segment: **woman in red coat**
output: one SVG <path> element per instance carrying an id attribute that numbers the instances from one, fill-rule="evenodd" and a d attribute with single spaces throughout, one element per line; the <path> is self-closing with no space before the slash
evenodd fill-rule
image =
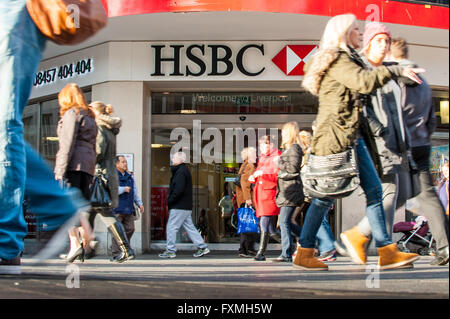
<path id="1" fill-rule="evenodd" d="M 280 210 L 275 201 L 277 185 L 278 167 L 278 160 L 281 153 L 273 144 L 273 140 L 268 136 L 263 136 L 259 141 L 260 157 L 255 172 L 249 177 L 249 181 L 255 185 L 253 191 L 253 201 L 257 217 L 260 218 L 260 227 L 261 231 L 260 240 L 260 246 L 256 256 L 254 259 L 258 261 L 265 261 L 265 252 L 269 240 L 269 236 L 278 242 L 281 242 L 281 238 L 276 231 L 273 217 L 279 215 Z"/>

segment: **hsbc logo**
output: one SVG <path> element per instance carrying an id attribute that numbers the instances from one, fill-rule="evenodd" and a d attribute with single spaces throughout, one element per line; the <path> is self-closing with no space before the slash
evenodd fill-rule
<path id="1" fill-rule="evenodd" d="M 289 76 L 304 76 L 303 68 L 305 64 L 318 49 L 318 45 L 285 45 L 281 52 L 278 45 L 270 43 L 249 44 L 244 42 L 234 43 L 199 43 L 192 42 L 188 43 L 162 44 L 150 44 L 153 58 L 151 77 L 188 77 L 192 78 L 227 77 L 234 77 L 271 78 L 280 76 L 278 69 L 285 74 L 280 77 Z M 278 67 L 268 65 L 270 61 Z"/>
<path id="2" fill-rule="evenodd" d="M 289 76 L 300 76 L 304 75 L 303 67 L 318 49 L 318 45 L 287 45 L 271 60 L 284 73 Z"/>

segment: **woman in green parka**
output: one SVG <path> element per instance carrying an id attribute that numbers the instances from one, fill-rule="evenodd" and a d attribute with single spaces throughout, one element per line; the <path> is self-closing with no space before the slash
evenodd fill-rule
<path id="1" fill-rule="evenodd" d="M 381 66 L 369 71 L 365 69 L 356 51 L 360 47 L 361 35 L 356 18 L 352 13 L 332 17 L 327 24 L 318 51 L 305 66 L 305 75 L 302 85 L 311 93 L 318 96 L 319 104 L 317 119 L 317 128 L 311 144 L 311 154 L 322 156 L 344 152 L 351 148 L 355 148 L 358 159 L 358 166 L 361 184 L 366 196 L 366 214 L 369 220 L 379 257 L 378 266 L 380 270 L 401 267 L 411 264 L 420 257 L 416 254 L 407 254 L 398 251 L 396 244 L 392 244 L 386 229 L 384 209 L 382 203 L 382 188 L 373 159 L 366 145 L 370 140 L 363 138 L 367 136 L 363 114 L 365 101 L 364 95 L 372 92 L 394 78 L 404 76 L 420 82 L 415 72 L 424 72 L 420 69 L 412 69 L 395 66 Z M 332 198 L 315 198 L 308 209 L 299 242 L 299 247 L 293 263 L 293 267 L 305 270 L 328 270 L 328 266 L 314 257 L 315 238 L 324 215 L 335 202 Z M 354 262 L 361 264 L 366 264 L 365 246 L 369 240 L 355 226 L 351 231 L 347 231 L 341 238 Z"/>
<path id="2" fill-rule="evenodd" d="M 121 251 L 120 255 L 111 261 L 122 262 L 136 258 L 134 252 L 131 248 L 123 226 L 113 215 L 113 209 L 118 206 L 118 175 L 115 163 L 116 159 L 116 137 L 119 132 L 123 121 L 118 117 L 112 116 L 113 110 L 112 106 L 99 101 L 95 101 L 90 104 L 96 116 L 96 122 L 98 127 L 98 131 L 96 143 L 96 149 L 97 159 L 96 172 L 101 171 L 107 180 L 107 184 L 110 191 L 112 206 L 108 208 L 96 208 L 91 210 L 90 222 L 92 227 L 96 213 L 100 213 L 101 218 L 107 227 L 112 237 L 117 243 Z"/>

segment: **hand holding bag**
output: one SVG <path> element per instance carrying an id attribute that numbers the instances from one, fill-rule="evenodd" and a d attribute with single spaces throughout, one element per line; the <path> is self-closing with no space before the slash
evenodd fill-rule
<path id="1" fill-rule="evenodd" d="M 107 181 L 105 177 L 101 172 L 97 172 L 91 185 L 91 196 L 90 200 L 92 208 L 110 208 L 112 205 L 112 201 L 109 188 L 107 185 Z"/>
<path id="2" fill-rule="evenodd" d="M 63 45 L 74 45 L 82 42 L 96 33 L 107 25 L 107 16 L 104 8 L 100 0 L 27 0 L 26 5 L 29 14 L 33 21 L 41 32 L 43 34 L 55 43 Z"/>
<path id="3" fill-rule="evenodd" d="M 360 182 L 355 147 L 340 153 L 323 156 L 317 156 L 313 154 L 309 154 L 306 165 L 301 169 L 301 176 L 305 195 L 311 198 L 322 198 L 326 197 L 335 198 L 342 198 L 348 196 L 359 187 Z"/>
<path id="4" fill-rule="evenodd" d="M 238 209 L 237 213 L 238 217 L 238 221 L 237 234 L 246 233 L 259 233 L 258 220 L 257 216 L 256 218 L 256 213 L 254 209 L 246 205 L 246 207 L 240 208 Z"/>

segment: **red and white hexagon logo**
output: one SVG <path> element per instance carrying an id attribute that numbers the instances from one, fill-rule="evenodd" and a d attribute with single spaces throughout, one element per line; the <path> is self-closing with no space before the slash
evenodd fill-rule
<path id="1" fill-rule="evenodd" d="M 303 68 L 305 64 L 312 56 L 318 49 L 318 45 L 286 45 L 271 61 L 281 69 L 286 75 L 291 76 L 299 76 L 304 75 Z"/>

